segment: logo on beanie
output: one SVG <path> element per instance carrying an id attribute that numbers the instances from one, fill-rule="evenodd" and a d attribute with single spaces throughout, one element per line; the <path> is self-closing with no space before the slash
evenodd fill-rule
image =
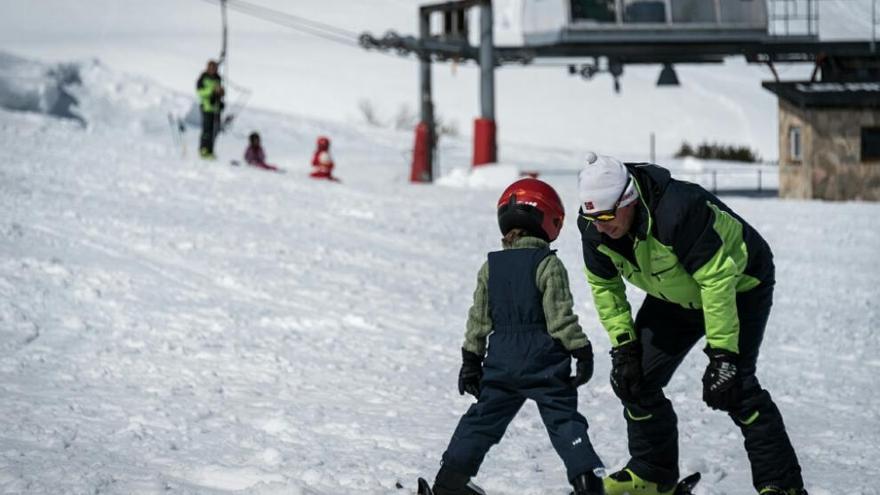
<path id="1" fill-rule="evenodd" d="M 586 201 L 584 204 L 586 210 L 592 210 L 595 208 L 593 202 L 591 201 Z"/>

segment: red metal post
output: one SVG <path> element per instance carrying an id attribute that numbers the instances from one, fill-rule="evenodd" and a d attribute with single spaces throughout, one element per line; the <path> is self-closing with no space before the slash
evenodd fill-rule
<path id="1" fill-rule="evenodd" d="M 411 182 L 432 182 L 431 163 L 431 149 L 432 151 L 430 132 L 428 124 L 424 122 L 420 122 L 416 127 L 410 178 Z"/>
<path id="2" fill-rule="evenodd" d="M 474 120 L 474 135 L 473 158 L 472 165 L 477 166 L 497 162 L 496 131 L 496 125 L 494 120 L 483 118 L 479 118 Z"/>

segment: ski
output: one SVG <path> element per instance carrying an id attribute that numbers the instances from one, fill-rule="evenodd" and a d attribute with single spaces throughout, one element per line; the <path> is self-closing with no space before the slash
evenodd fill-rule
<path id="1" fill-rule="evenodd" d="M 418 484 L 417 495 L 433 495 L 433 492 L 429 483 L 423 478 L 418 478 Z"/>
<path id="2" fill-rule="evenodd" d="M 180 152 L 182 157 L 185 158 L 187 153 L 186 146 L 186 142 L 184 137 L 184 133 L 186 129 L 184 122 L 173 114 L 170 111 L 167 116 L 171 133 L 173 147 Z"/>
<path id="3" fill-rule="evenodd" d="M 693 490 L 701 479 L 701 472 L 696 472 L 682 479 L 677 483 L 673 495 L 693 495 Z M 433 492 L 429 483 L 423 478 L 418 478 L 418 482 L 417 495 L 433 495 Z"/>
<path id="4" fill-rule="evenodd" d="M 674 491 L 674 495 L 693 495 L 693 490 L 701 478 L 701 472 L 695 472 L 679 481 Z"/>
<path id="5" fill-rule="evenodd" d="M 430 484 L 423 478 L 419 477 L 418 482 L 417 495 L 433 495 L 433 491 Z M 470 480 L 464 489 L 468 489 L 467 493 L 475 495 L 486 495 L 485 491 Z"/>

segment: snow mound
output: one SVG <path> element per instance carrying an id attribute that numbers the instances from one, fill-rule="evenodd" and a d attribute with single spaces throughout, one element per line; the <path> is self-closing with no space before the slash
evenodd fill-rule
<path id="1" fill-rule="evenodd" d="M 685 171 L 692 172 L 700 172 L 704 170 L 704 161 L 690 156 L 687 156 L 682 159 L 681 164 L 681 169 Z"/>
<path id="2" fill-rule="evenodd" d="M 194 99 L 164 88 L 145 78 L 111 71 L 98 60 L 49 64 L 17 57 L 0 51 L 0 108 L 15 111 L 37 113 L 76 121 L 85 126 L 103 126 L 124 131 L 166 131 L 168 114 L 184 115 L 192 105 Z"/>
<path id="3" fill-rule="evenodd" d="M 75 111 L 78 101 L 71 93 L 72 88 L 81 84 L 78 65 L 71 64 L 63 64 L 47 65 L 23 59 L 0 51 L 0 108 L 16 111 L 40 113 L 73 120 L 85 125 L 85 119 Z"/>
<path id="4" fill-rule="evenodd" d="M 484 189 L 503 189 L 512 182 L 520 178 L 521 174 L 519 168 L 513 165 L 505 164 L 489 164 L 472 168 L 453 168 L 450 173 L 438 179 L 436 183 L 440 185 L 450 187 Z"/>

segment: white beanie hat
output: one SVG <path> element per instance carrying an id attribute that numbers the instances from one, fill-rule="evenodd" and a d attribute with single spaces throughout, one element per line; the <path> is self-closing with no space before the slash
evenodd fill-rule
<path id="1" fill-rule="evenodd" d="M 613 209 L 619 207 L 627 206 L 638 198 L 638 193 L 633 180 L 629 180 L 630 175 L 623 163 L 617 159 L 610 156 L 598 155 L 592 152 L 587 152 L 585 159 L 585 167 L 579 172 L 578 179 L 579 197 L 584 214 L 589 214 Z"/>

